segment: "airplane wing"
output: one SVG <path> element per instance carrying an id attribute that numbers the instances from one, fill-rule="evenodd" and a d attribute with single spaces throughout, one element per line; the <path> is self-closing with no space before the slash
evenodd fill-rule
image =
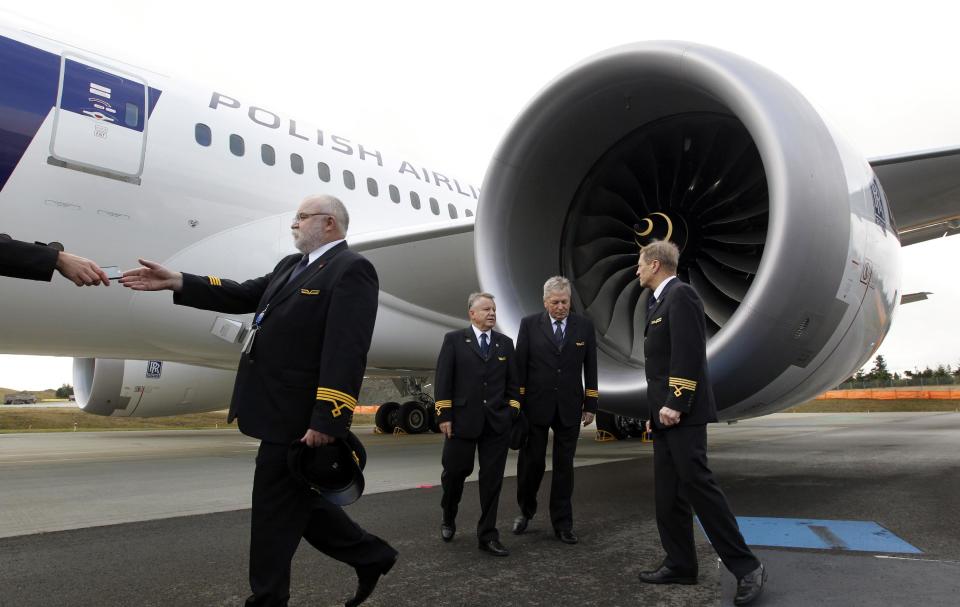
<path id="1" fill-rule="evenodd" d="M 362 252 L 376 267 L 379 277 L 381 291 L 423 310 L 430 310 L 441 315 L 433 319 L 458 326 L 465 323 L 467 294 L 481 290 L 476 272 L 473 241 L 474 217 L 466 217 L 453 221 L 440 222 L 432 226 L 421 226 L 373 232 L 352 236 L 348 239 L 351 249 Z"/>
<path id="2" fill-rule="evenodd" d="M 960 148 L 950 148 L 874 159 L 869 161 L 887 196 L 899 233 L 901 244 L 905 246 L 944 236 L 960 234 Z"/>
<path id="3" fill-rule="evenodd" d="M 401 228 L 365 233 L 355 237 L 351 236 L 349 240 L 350 248 L 356 251 L 364 252 L 406 244 L 427 241 L 440 237 L 472 233 L 474 228 L 474 217 L 466 217 L 455 221 L 439 222 L 435 225 L 419 226 L 412 228 Z"/>

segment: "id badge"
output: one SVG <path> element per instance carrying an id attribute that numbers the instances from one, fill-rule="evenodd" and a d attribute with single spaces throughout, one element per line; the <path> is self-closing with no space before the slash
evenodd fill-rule
<path id="1" fill-rule="evenodd" d="M 256 335 L 259 330 L 259 327 L 253 327 L 247 334 L 243 342 L 243 345 L 241 351 L 242 354 L 250 354 L 254 340 Z"/>

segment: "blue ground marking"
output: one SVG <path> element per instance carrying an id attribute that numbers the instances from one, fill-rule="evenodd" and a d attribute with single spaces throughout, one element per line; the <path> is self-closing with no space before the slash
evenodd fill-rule
<path id="1" fill-rule="evenodd" d="M 891 553 L 922 554 L 922 551 L 901 539 L 888 530 L 871 521 L 851 521 L 754 517 L 736 517 L 747 544 L 757 546 L 838 550 Z"/>

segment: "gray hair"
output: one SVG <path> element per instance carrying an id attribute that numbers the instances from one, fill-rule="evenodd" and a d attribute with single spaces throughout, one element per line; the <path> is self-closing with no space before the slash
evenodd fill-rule
<path id="1" fill-rule="evenodd" d="M 328 214 L 333 217 L 343 234 L 347 234 L 349 223 L 349 214 L 345 205 L 341 200 L 331 195 L 325 194 L 321 194 L 308 197 L 309 200 L 318 202 L 323 212 Z"/>
<path id="2" fill-rule="evenodd" d="M 474 292 L 469 295 L 467 303 L 468 303 L 468 311 L 471 310 L 478 299 L 486 298 L 492 301 L 495 299 L 494 295 L 484 292 Z"/>
<path id="3" fill-rule="evenodd" d="M 571 294 L 571 284 L 569 280 L 562 276 L 554 276 L 547 279 L 543 286 L 543 297 L 545 301 L 548 298 L 550 293 L 557 292 L 566 292 L 567 294 Z"/>
<path id="4" fill-rule="evenodd" d="M 672 273 L 676 273 L 678 265 L 680 253 L 678 247 L 673 243 L 669 241 L 659 240 L 655 240 L 642 248 L 640 252 L 641 258 L 648 262 L 659 261 L 663 268 Z"/>

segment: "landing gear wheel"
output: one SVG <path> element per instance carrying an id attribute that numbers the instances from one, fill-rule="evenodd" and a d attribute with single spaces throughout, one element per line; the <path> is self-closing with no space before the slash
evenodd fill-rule
<path id="1" fill-rule="evenodd" d="M 621 423 L 625 428 L 626 433 L 633 438 L 644 438 L 646 421 L 634 418 L 620 418 L 627 421 L 626 423 L 622 422 Z"/>
<path id="2" fill-rule="evenodd" d="M 409 434 L 418 434 L 427 431 L 429 426 L 429 420 L 426 408 L 417 401 L 408 401 L 400 406 L 399 410 L 400 426 Z"/>
<path id="3" fill-rule="evenodd" d="M 398 402 L 386 402 L 379 407 L 375 415 L 375 423 L 378 431 L 385 434 L 391 434 L 396 426 L 396 414 L 400 406 Z"/>
<path id="4" fill-rule="evenodd" d="M 603 411 L 597 411 L 596 424 L 598 436 L 598 440 L 622 440 L 630 436 L 625 426 L 623 417 Z"/>

